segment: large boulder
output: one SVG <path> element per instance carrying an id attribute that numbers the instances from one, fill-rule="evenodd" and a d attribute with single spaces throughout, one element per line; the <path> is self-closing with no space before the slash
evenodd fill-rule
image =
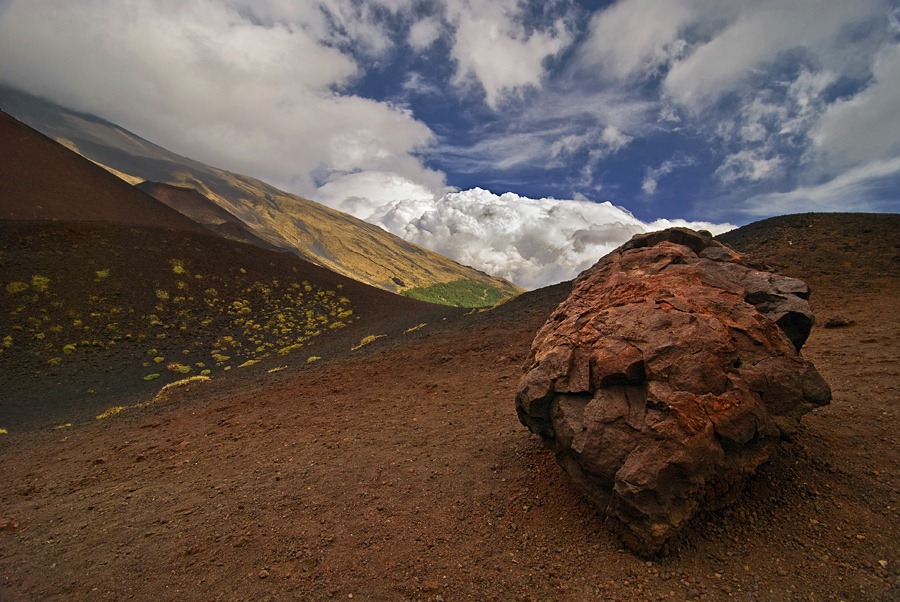
<path id="1" fill-rule="evenodd" d="M 813 324 L 808 287 L 803 281 L 767 272 L 713 239 L 709 233 L 679 228 L 636 236 L 579 276 L 568 299 L 555 310 L 534 340 L 517 393 L 516 406 L 520 421 L 543 439 L 575 482 L 606 512 L 607 523 L 633 551 L 646 556 L 666 550 L 667 543 L 701 507 L 716 507 L 732 501 L 750 475 L 772 455 L 780 438 L 793 436 L 802 414 L 830 402 L 831 390 L 812 364 L 798 354 Z"/>

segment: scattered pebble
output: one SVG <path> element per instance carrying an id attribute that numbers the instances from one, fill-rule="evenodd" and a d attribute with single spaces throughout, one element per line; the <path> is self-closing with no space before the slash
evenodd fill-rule
<path id="1" fill-rule="evenodd" d="M 0 517 L 0 530 L 14 530 L 18 527 L 18 523 L 14 518 L 10 517 Z"/>

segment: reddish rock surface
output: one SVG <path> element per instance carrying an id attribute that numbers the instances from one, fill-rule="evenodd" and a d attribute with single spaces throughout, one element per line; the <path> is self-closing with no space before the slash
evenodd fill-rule
<path id="1" fill-rule="evenodd" d="M 664 550 L 668 541 L 703 507 L 717 507 L 734 499 L 748 477 L 772 455 L 779 440 L 793 435 L 803 414 L 830 401 L 831 390 L 812 364 L 798 354 L 813 325 L 808 286 L 800 280 L 757 269 L 708 235 L 683 228 L 637 236 L 578 277 L 570 297 L 556 309 L 537 335 L 517 391 L 516 406 L 521 422 L 543 438 L 570 476 L 606 514 L 606 522 L 631 550 L 646 556 Z"/>

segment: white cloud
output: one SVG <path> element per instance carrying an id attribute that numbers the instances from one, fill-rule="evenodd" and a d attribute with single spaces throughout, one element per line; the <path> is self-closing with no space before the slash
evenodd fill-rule
<path id="1" fill-rule="evenodd" d="M 352 45 L 356 52 L 377 57 L 383 56 L 394 45 L 388 28 L 384 25 L 378 13 L 382 8 L 395 13 L 399 10 L 409 8 L 412 4 L 407 0 L 371 0 L 367 2 L 355 2 L 344 0 L 331 0 L 323 2 L 316 2 L 322 12 L 328 15 L 329 23 L 328 35 L 333 42 Z"/>
<path id="2" fill-rule="evenodd" d="M 656 168 L 649 167 L 645 168 L 645 173 L 641 186 L 642 190 L 646 195 L 651 196 L 655 194 L 657 190 L 659 180 L 678 169 L 695 165 L 696 161 L 694 158 L 682 155 L 677 155 L 664 161 Z"/>
<path id="3" fill-rule="evenodd" d="M 798 141 L 787 137 L 804 137 L 826 108 L 822 93 L 842 77 L 854 79 L 865 78 L 870 67 L 880 82 L 862 96 L 833 105 L 816 133 L 815 144 L 837 161 L 837 155 L 860 156 L 868 149 L 871 156 L 882 156 L 896 145 L 897 120 L 888 117 L 896 112 L 899 93 L 895 51 L 882 51 L 873 67 L 870 59 L 885 39 L 885 31 L 898 19 L 885 0 L 861 0 L 852 3 L 817 0 L 786 3 L 781 0 L 622 0 L 591 17 L 586 40 L 577 53 L 578 75 L 633 86 L 659 80 L 659 87 L 651 86 L 665 104 L 659 114 L 664 120 L 677 115 L 676 108 L 690 119 L 678 127 L 713 130 L 729 135 L 719 171 L 724 180 L 777 178 L 785 173 L 783 151 L 796 155 Z M 717 102 L 730 96 L 730 117 L 709 112 Z M 654 188 L 654 178 L 645 179 L 645 192 Z M 783 72 L 784 66 L 801 67 L 793 74 Z M 634 96 L 641 98 L 643 88 L 635 88 Z"/>
<path id="4" fill-rule="evenodd" d="M 874 52 L 884 43 L 889 15 L 885 0 L 862 0 L 852 3 L 813 0 L 786 4 L 781 0 L 621 0 L 593 14 L 565 80 L 553 82 L 556 88 L 570 86 L 577 90 L 615 88 L 627 100 L 647 107 L 625 126 L 611 122 L 633 139 L 652 137 L 657 131 L 703 137 L 710 147 L 713 173 L 724 186 L 742 182 L 775 184 L 803 169 L 813 172 L 812 161 L 801 163 L 811 129 L 829 106 L 828 87 L 866 79 Z M 848 102 L 844 112 L 833 106 L 830 123 L 818 130 L 821 141 L 842 139 L 835 151 L 859 155 L 866 147 L 867 134 L 845 131 L 851 123 L 862 126 L 864 110 L 875 110 L 868 123 L 898 120 L 889 118 L 898 97 L 893 80 L 885 76 L 883 90 L 872 89 L 871 97 Z M 647 196 L 655 195 L 660 179 L 670 173 L 673 166 L 647 166 L 640 188 Z M 896 139 L 891 124 L 874 135 L 873 156 L 882 156 Z M 578 122 L 580 129 L 556 141 L 553 152 L 567 151 L 585 136 L 584 123 Z M 559 93 L 559 112 L 576 111 L 583 102 Z M 593 173 L 592 158 L 582 158 L 589 173 Z M 865 105 L 865 109 L 853 110 L 854 104 Z"/>
<path id="5" fill-rule="evenodd" d="M 442 26 L 439 19 L 435 17 L 429 17 L 417 21 L 411 26 L 408 37 L 408 41 L 414 50 L 423 51 L 440 38 L 442 31 Z"/>
<path id="6" fill-rule="evenodd" d="M 841 52 L 843 34 L 853 27 L 883 15 L 884 5 L 880 0 L 861 0 L 851 3 L 822 0 L 792 3 L 775 0 L 746 1 L 722 3 L 734 13 L 727 25 L 705 42 L 695 45 L 682 60 L 676 61 L 665 77 L 664 91 L 682 106 L 699 111 L 746 82 L 787 51 L 801 48 L 827 67 L 842 70 L 855 60 L 854 53 Z M 695 12 L 693 19 L 700 22 L 709 22 L 709 17 Z"/>
<path id="7" fill-rule="evenodd" d="M 592 16 L 585 44 L 576 52 L 578 76 L 616 83 L 638 99 L 657 98 L 661 107 L 656 114 L 660 128 L 675 122 L 679 132 L 698 134 L 710 141 L 715 178 L 725 187 L 740 183 L 753 184 L 756 191 L 797 182 L 842 182 L 841 170 L 853 170 L 854 178 L 879 171 L 863 169 L 867 161 L 886 161 L 900 153 L 900 122 L 892 116 L 900 112 L 900 51 L 888 32 L 896 26 L 898 10 L 883 0 L 862 0 L 852 3 L 817 0 L 787 4 L 779 0 L 622 0 Z M 657 167 L 646 167 L 641 189 L 647 196 L 655 195 L 660 179 L 672 172 L 673 166 L 666 162 Z M 809 193 L 823 194 L 829 186 L 805 184 L 773 205 L 787 209 L 790 201 L 806 207 Z M 632 125 L 628 135 L 646 134 L 646 128 Z M 843 87 L 844 99 L 834 101 L 834 88 Z M 723 188 L 724 193 L 734 201 L 740 193 Z"/>
<path id="8" fill-rule="evenodd" d="M 517 0 L 445 0 L 446 16 L 455 28 L 452 56 L 457 65 L 455 84 L 464 86 L 473 80 L 483 88 L 488 106 L 495 108 L 505 96 L 518 93 L 526 87 L 538 87 L 545 73 L 544 60 L 557 54 L 571 42 L 572 36 L 561 21 L 555 21 L 538 30 L 528 31 L 522 23 L 523 5 Z"/>
<path id="9" fill-rule="evenodd" d="M 429 187 L 392 172 L 366 171 L 336 177 L 319 188 L 315 196 L 321 202 L 362 219 L 373 221 L 381 217 L 379 210 L 392 203 L 401 202 L 434 202 L 436 195 L 434 191 L 436 186 L 441 183 L 440 174 L 434 173 L 435 186 Z"/>
<path id="10" fill-rule="evenodd" d="M 771 179 L 782 173 L 782 160 L 778 157 L 766 157 L 753 150 L 744 150 L 728 155 L 716 170 L 715 174 L 724 184 L 732 184 L 743 181 L 756 182 Z"/>
<path id="11" fill-rule="evenodd" d="M 603 160 L 626 152 L 634 140 L 652 127 L 658 108 L 655 103 L 634 98 L 615 90 L 605 90 L 592 93 L 573 87 L 570 82 L 556 83 L 553 89 L 544 89 L 519 110 L 497 113 L 492 131 L 476 132 L 481 135 L 474 141 L 441 140 L 436 153 L 447 166 L 457 173 L 506 172 L 525 172 L 538 173 L 544 169 L 579 165 L 580 173 L 576 181 L 567 182 L 572 188 L 599 192 L 601 185 L 594 176 L 595 171 L 601 170 Z"/>
<path id="12" fill-rule="evenodd" d="M 681 56 L 685 49 L 685 42 L 679 38 L 684 26 L 697 16 L 696 3 L 689 0 L 628 0 L 618 2 L 593 16 L 589 26 L 589 35 L 579 52 L 579 58 L 585 70 L 600 68 L 604 75 L 620 80 L 640 79 L 656 75 L 660 69 Z"/>
<path id="13" fill-rule="evenodd" d="M 767 193 L 754 196 L 745 203 L 742 210 L 745 215 L 757 217 L 800 212 L 810 212 L 883 211 L 888 205 L 900 203 L 900 195 L 896 192 L 900 187 L 900 156 L 890 159 L 873 161 L 843 172 L 839 175 L 819 184 L 800 186 L 786 192 Z M 893 194 L 885 199 L 881 193 L 888 189 Z"/>
<path id="14" fill-rule="evenodd" d="M 586 149 L 593 154 L 595 160 L 599 160 L 626 148 L 634 138 L 625 134 L 612 124 L 604 127 L 592 128 L 586 132 L 580 133 L 569 133 L 553 140 L 549 146 L 549 155 L 558 159 L 564 159 L 578 152 Z M 545 156 L 546 151 L 542 147 L 541 152 Z"/>
<path id="15" fill-rule="evenodd" d="M 863 91 L 851 98 L 834 103 L 826 111 L 812 134 L 813 150 L 818 159 L 825 159 L 831 167 L 845 167 L 900 154 L 900 53 L 900 44 L 884 48 L 876 57 L 873 66 L 873 82 Z"/>
<path id="16" fill-rule="evenodd" d="M 337 91 L 358 77 L 360 68 L 352 57 L 333 46 L 334 36 L 361 35 L 365 46 L 375 51 L 386 43 L 376 33 L 373 17 L 353 12 L 355 3 L 329 3 L 330 14 L 340 16 L 340 31 L 324 17 L 321 7 L 289 2 L 223 3 L 210 0 L 158 3 L 123 0 L 86 0 L 77 4 L 59 0 L 14 3 L 0 21 L 0 80 L 40 96 L 49 97 L 75 109 L 98 114 L 182 154 L 235 171 L 249 173 L 300 194 L 313 195 L 319 183 L 337 174 L 366 170 L 391 171 L 442 190 L 443 180 L 422 165 L 417 153 L 433 142 L 433 132 L 406 109 Z"/>
<path id="17" fill-rule="evenodd" d="M 504 277 L 530 290 L 572 278 L 637 233 L 675 226 L 684 226 L 710 230 L 718 234 L 732 228 L 730 224 L 715 224 L 677 220 L 660 220 L 650 223 L 640 221 L 627 211 L 607 202 L 599 203 L 581 200 L 531 199 L 511 193 L 498 195 L 477 188 L 469 190 L 448 193 L 439 198 L 430 198 L 426 195 L 385 203 L 366 219 L 408 240 L 481 270 Z M 378 204 L 378 199 L 360 205 L 370 207 Z"/>
<path id="18" fill-rule="evenodd" d="M 621 132 L 616 126 L 608 125 L 603 130 L 600 136 L 600 140 L 605 148 L 610 153 L 614 153 L 626 147 L 634 138 Z"/>

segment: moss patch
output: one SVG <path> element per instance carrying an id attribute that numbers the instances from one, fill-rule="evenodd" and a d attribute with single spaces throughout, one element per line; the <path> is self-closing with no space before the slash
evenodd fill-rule
<path id="1" fill-rule="evenodd" d="M 427 287 L 419 287 L 406 290 L 402 294 L 411 298 L 431 303 L 467 308 L 480 307 L 490 307 L 498 304 L 506 300 L 516 293 L 513 289 L 507 290 L 481 282 L 470 280 L 459 280 L 451 282 L 435 284 Z"/>

